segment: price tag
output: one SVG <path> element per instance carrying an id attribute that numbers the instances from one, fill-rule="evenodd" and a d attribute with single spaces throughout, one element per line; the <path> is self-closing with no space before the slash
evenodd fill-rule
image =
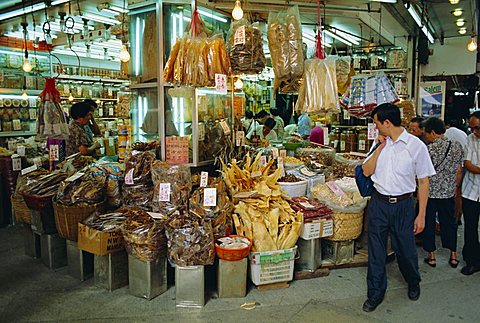
<path id="1" fill-rule="evenodd" d="M 110 108 L 109 109 L 109 116 L 114 116 L 114 108 L 112 107 Z"/>
<path id="2" fill-rule="evenodd" d="M 220 122 L 220 124 L 223 130 L 224 134 L 228 136 L 231 132 L 230 128 L 228 124 L 225 120 L 224 120 Z"/>
<path id="3" fill-rule="evenodd" d="M 17 154 L 20 156 L 25 156 L 25 146 L 17 146 Z"/>
<path id="4" fill-rule="evenodd" d="M 70 94 L 70 87 L 68 85 L 64 84 L 63 86 L 63 90 L 64 94 Z"/>
<path id="5" fill-rule="evenodd" d="M 8 150 L 13 151 L 16 149 L 16 145 L 15 147 L 16 142 L 14 141 L 9 141 L 7 142 Z"/>
<path id="6" fill-rule="evenodd" d="M 378 67 L 378 57 L 377 55 L 373 55 L 371 58 L 371 67 Z"/>
<path id="7" fill-rule="evenodd" d="M 114 146 L 114 138 L 113 137 L 109 137 L 108 143 L 109 141 L 109 146 Z"/>
<path id="8" fill-rule="evenodd" d="M 78 172 L 73 175 L 67 178 L 65 181 L 69 182 L 73 182 L 78 179 L 82 177 L 85 173 L 83 172 Z"/>
<path id="9" fill-rule="evenodd" d="M 348 110 L 343 110 L 343 119 L 346 120 L 350 120 L 350 114 Z"/>
<path id="10" fill-rule="evenodd" d="M 323 144 L 328 146 L 330 144 L 329 139 L 329 131 L 327 127 L 322 127 L 323 131 L 324 142 L 325 143 Z"/>
<path id="11" fill-rule="evenodd" d="M 17 157 L 13 158 L 12 159 L 12 167 L 13 171 L 20 171 L 22 166 L 21 159 Z"/>
<path id="12" fill-rule="evenodd" d="M 198 124 L 198 141 L 204 141 L 205 139 L 205 124 L 203 122 Z"/>
<path id="13" fill-rule="evenodd" d="M 107 89 L 108 95 L 110 97 L 114 96 L 113 95 L 113 90 L 110 88 Z"/>
<path id="14" fill-rule="evenodd" d="M 105 155 L 105 148 L 103 147 L 102 146 L 99 150 L 101 155 Z"/>
<path id="15" fill-rule="evenodd" d="M 242 44 L 245 44 L 245 25 L 241 26 L 235 31 L 234 40 L 234 46 Z"/>
<path id="16" fill-rule="evenodd" d="M 104 113 L 103 112 L 103 108 L 100 108 L 99 107 L 98 112 L 99 117 L 103 117 Z"/>
<path id="17" fill-rule="evenodd" d="M 375 140 L 378 136 L 378 129 L 377 129 L 375 124 L 373 123 L 368 123 L 368 132 L 367 139 L 370 140 Z"/>
<path id="18" fill-rule="evenodd" d="M 165 219 L 165 216 L 163 214 L 159 213 L 151 212 L 147 212 L 147 214 L 149 214 L 153 219 L 157 219 L 161 220 Z"/>
<path id="19" fill-rule="evenodd" d="M 265 167 L 267 164 L 267 157 L 265 156 L 261 156 L 260 159 L 260 163 L 259 163 L 261 167 Z"/>
<path id="20" fill-rule="evenodd" d="M 159 194 L 159 201 L 162 202 L 168 202 L 170 201 L 171 185 L 170 183 L 160 183 Z"/>
<path id="21" fill-rule="evenodd" d="M 37 107 L 37 99 L 33 98 L 30 98 L 29 101 L 29 106 L 32 107 Z"/>
<path id="22" fill-rule="evenodd" d="M 346 145 L 345 141 L 340 141 L 340 151 L 345 151 Z"/>
<path id="23" fill-rule="evenodd" d="M 13 129 L 14 131 L 18 131 L 21 130 L 21 121 L 18 119 L 14 119 L 13 122 Z"/>
<path id="24" fill-rule="evenodd" d="M 281 165 L 283 168 L 284 162 L 284 161 L 283 157 L 278 157 L 277 161 L 277 165 Z"/>
<path id="25" fill-rule="evenodd" d="M 125 176 L 125 184 L 129 185 L 133 185 L 134 184 L 133 175 L 134 170 L 133 168 L 129 170 Z"/>
<path id="26" fill-rule="evenodd" d="M 216 206 L 216 194 L 217 196 L 216 188 L 205 188 L 204 191 L 204 198 L 203 205 L 206 206 L 212 206 L 212 207 Z"/>
<path id="27" fill-rule="evenodd" d="M 322 237 L 326 237 L 334 235 L 333 234 L 333 220 L 324 220 L 322 224 Z"/>
<path id="28" fill-rule="evenodd" d="M 34 87 L 34 77 L 30 76 L 26 76 L 25 79 L 25 85 L 27 88 L 31 88 Z"/>
<path id="29" fill-rule="evenodd" d="M 38 167 L 42 166 L 42 161 L 41 157 L 35 157 L 33 160 L 34 164 L 38 166 Z"/>
<path id="30" fill-rule="evenodd" d="M 22 176 L 32 172 L 36 170 L 37 170 L 37 165 L 33 164 L 35 165 L 33 165 L 22 170 L 21 173 Z"/>
<path id="31" fill-rule="evenodd" d="M 227 94 L 227 78 L 225 74 L 215 74 L 215 83 L 216 91 L 220 94 Z"/>
<path id="32" fill-rule="evenodd" d="M 279 156 L 284 158 L 287 157 L 287 151 L 285 149 L 281 149 L 279 152 Z"/>
<path id="33" fill-rule="evenodd" d="M 239 147 L 244 146 L 245 144 L 245 135 L 244 131 L 237 131 L 236 134 L 235 138 L 236 140 L 236 146 Z"/>
<path id="34" fill-rule="evenodd" d="M 365 151 L 366 149 L 366 141 L 364 140 L 359 140 L 358 145 L 358 150 L 361 151 Z"/>
<path id="35" fill-rule="evenodd" d="M 326 184 L 334 194 L 346 197 L 346 195 L 340 187 L 334 182 L 327 182 Z"/>
<path id="36" fill-rule="evenodd" d="M 206 187 L 208 184 L 208 172 L 203 171 L 201 172 L 200 187 Z"/>
<path id="37" fill-rule="evenodd" d="M 396 79 L 394 83 L 395 91 L 400 94 L 402 91 L 402 81 L 400 79 Z"/>
<path id="38" fill-rule="evenodd" d="M 49 150 L 49 160 L 52 161 L 58 161 L 59 159 L 59 145 L 50 145 Z"/>
<path id="39" fill-rule="evenodd" d="M 274 159 L 277 159 L 279 156 L 279 149 L 275 147 L 273 147 L 272 150 L 272 154 Z M 283 161 L 283 158 L 282 159 Z"/>
<path id="40" fill-rule="evenodd" d="M 76 87 L 77 96 L 81 96 L 82 94 L 82 89 L 79 85 L 78 87 Z"/>
<path id="41" fill-rule="evenodd" d="M 283 177 L 285 176 L 284 161 L 283 157 L 278 157 L 277 162 L 277 166 L 279 167 L 281 174 L 280 176 Z"/>
<path id="42" fill-rule="evenodd" d="M 29 111 L 29 116 L 30 120 L 34 120 L 37 119 L 37 110 L 33 108 L 30 108 Z"/>

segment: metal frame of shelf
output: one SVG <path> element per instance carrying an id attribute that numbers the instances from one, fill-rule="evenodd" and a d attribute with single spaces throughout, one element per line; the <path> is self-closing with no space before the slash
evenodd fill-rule
<path id="1" fill-rule="evenodd" d="M 0 132 L 0 137 L 8 137 L 25 136 L 31 136 L 36 135 L 36 131 L 11 131 L 7 132 Z"/>

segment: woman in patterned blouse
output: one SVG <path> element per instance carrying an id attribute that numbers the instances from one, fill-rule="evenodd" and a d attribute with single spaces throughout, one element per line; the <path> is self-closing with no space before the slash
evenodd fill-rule
<path id="1" fill-rule="evenodd" d="M 80 102 L 73 105 L 70 110 L 70 115 L 72 119 L 69 125 L 69 129 L 70 133 L 68 140 L 66 142 L 66 148 L 67 156 L 80 152 L 81 155 L 90 155 L 95 157 L 95 150 L 102 146 L 97 142 L 94 143 L 89 141 L 89 139 L 85 131 L 84 126 L 88 124 L 91 119 L 93 114 L 91 110 L 91 106 L 87 103 L 83 102 Z"/>
<path id="2" fill-rule="evenodd" d="M 430 267 L 436 267 L 435 249 L 436 251 L 435 238 L 435 219 L 437 213 L 440 225 L 442 246 L 450 250 L 450 256 L 449 263 L 451 267 L 456 268 L 459 262 L 457 258 L 457 222 L 455 216 L 455 203 L 454 198 L 461 178 L 463 154 L 463 150 L 460 144 L 445 137 L 445 125 L 443 121 L 438 118 L 431 117 L 424 122 L 424 126 L 426 138 L 429 143 L 428 149 L 431 159 L 437 173 L 430 178 L 430 184 L 429 197 L 427 206 L 425 228 L 423 240 L 423 248 L 429 254 L 424 260 Z"/>

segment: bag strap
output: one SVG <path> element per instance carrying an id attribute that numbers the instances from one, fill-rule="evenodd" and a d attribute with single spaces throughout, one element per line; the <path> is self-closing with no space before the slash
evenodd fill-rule
<path id="1" fill-rule="evenodd" d="M 444 157 L 440 162 L 439 164 L 434 167 L 436 169 L 444 163 L 449 152 L 451 147 L 451 143 L 453 142 L 449 141 L 449 145 L 448 146 Z"/>

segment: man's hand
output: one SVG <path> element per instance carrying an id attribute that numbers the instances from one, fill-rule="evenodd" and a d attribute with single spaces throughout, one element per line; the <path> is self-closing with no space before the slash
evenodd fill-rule
<path id="1" fill-rule="evenodd" d="M 420 233 L 424 230 L 425 226 L 425 216 L 420 216 L 420 215 L 416 217 L 414 224 L 414 233 L 415 235 Z"/>

